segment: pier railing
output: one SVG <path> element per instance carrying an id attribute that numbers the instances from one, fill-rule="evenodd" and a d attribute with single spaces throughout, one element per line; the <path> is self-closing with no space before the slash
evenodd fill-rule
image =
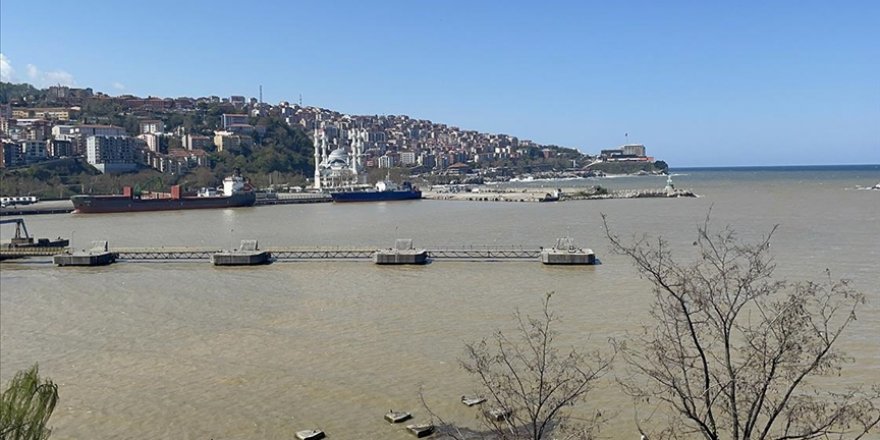
<path id="1" fill-rule="evenodd" d="M 487 259 L 491 260 L 500 259 L 532 259 L 539 258 L 543 248 L 530 248 L 506 246 L 471 246 L 469 247 L 443 247 L 428 249 L 428 256 L 434 259 Z"/>
<path id="2" fill-rule="evenodd" d="M 212 255 L 222 251 L 220 248 L 188 248 L 184 247 L 172 248 L 166 248 L 113 248 L 109 250 L 116 255 L 117 260 L 126 260 L 130 261 L 145 260 L 209 260 Z"/>
<path id="3" fill-rule="evenodd" d="M 459 246 L 455 247 L 438 247 L 425 249 L 431 259 L 472 260 L 498 260 L 535 259 L 540 257 L 542 249 L 538 247 L 532 248 L 509 246 Z M 321 260 L 369 260 L 382 249 L 359 247 L 271 247 L 263 249 L 271 254 L 272 261 Z M 120 247 L 108 249 L 116 256 L 117 261 L 210 260 L 212 255 L 225 251 L 224 249 L 209 247 L 171 247 L 149 248 Z M 64 253 L 67 249 L 53 248 L 19 248 L 0 250 L 0 254 L 10 258 L 23 257 L 44 257 Z"/>
<path id="4" fill-rule="evenodd" d="M 265 249 L 275 261 L 318 260 L 371 260 L 380 249 L 370 248 L 347 247 L 277 247 Z M 444 247 L 427 249 L 428 256 L 433 259 L 458 259 L 462 260 L 471 259 L 477 260 L 514 259 L 534 259 L 540 257 L 541 248 L 532 248 L 493 246 L 484 247 Z M 119 260 L 209 260 L 212 255 L 222 251 L 221 249 L 211 248 L 190 249 L 184 248 L 122 248 L 110 250 L 116 254 Z"/>

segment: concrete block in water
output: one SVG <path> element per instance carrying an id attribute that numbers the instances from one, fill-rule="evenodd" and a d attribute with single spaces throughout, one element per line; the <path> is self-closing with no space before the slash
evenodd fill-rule
<path id="1" fill-rule="evenodd" d="M 115 260 L 115 254 L 108 252 L 99 253 L 79 252 L 69 254 L 61 254 L 53 256 L 53 263 L 58 266 L 100 266 L 112 264 Z"/>
<path id="2" fill-rule="evenodd" d="M 543 250 L 541 254 L 541 263 L 549 265 L 590 265 L 595 264 L 595 254 L 589 249 L 581 249 L 574 251 L 562 251 L 551 249 L 547 250 Z"/>
<path id="3" fill-rule="evenodd" d="M 374 260 L 375 264 L 386 265 L 390 265 L 394 264 L 398 265 L 405 264 L 416 265 L 427 264 L 428 253 L 427 250 L 392 250 L 378 250 L 374 256 Z"/>
<path id="4" fill-rule="evenodd" d="M 412 239 L 397 239 L 394 248 L 379 250 L 374 254 L 374 260 L 375 264 L 386 265 L 419 265 L 427 263 L 428 253 L 426 249 L 413 249 Z"/>
<path id="5" fill-rule="evenodd" d="M 558 238 L 556 245 L 553 248 L 541 250 L 541 263 L 548 265 L 590 265 L 595 264 L 595 254 L 591 249 L 579 248 L 575 245 L 573 240 L 568 237 Z"/>
<path id="6" fill-rule="evenodd" d="M 407 431 L 408 431 L 413 435 L 418 438 L 426 437 L 434 433 L 435 427 L 431 424 L 412 424 L 406 426 Z"/>
<path id="7" fill-rule="evenodd" d="M 211 263 L 216 266 L 242 266 L 266 264 L 270 261 L 270 256 L 269 252 L 265 251 L 252 252 L 237 251 L 223 252 L 211 255 Z"/>
<path id="8" fill-rule="evenodd" d="M 93 241 L 91 249 L 87 251 L 82 251 L 70 253 L 66 253 L 53 256 L 53 263 L 59 266 L 100 266 L 112 264 L 116 259 L 116 254 L 110 252 L 108 242 L 106 241 Z"/>
<path id="9" fill-rule="evenodd" d="M 225 251 L 211 255 L 211 263 L 216 266 L 245 266 L 265 264 L 269 263 L 271 255 L 266 251 L 259 251 L 257 240 L 242 240 L 239 250 Z"/>

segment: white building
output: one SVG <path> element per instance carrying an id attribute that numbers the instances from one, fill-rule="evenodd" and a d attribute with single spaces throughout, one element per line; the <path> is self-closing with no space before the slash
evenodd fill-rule
<path id="1" fill-rule="evenodd" d="M 141 134 L 159 134 L 164 132 L 164 123 L 160 120 L 144 120 L 139 122 L 139 129 Z"/>
<path id="2" fill-rule="evenodd" d="M 135 150 L 137 143 L 136 139 L 123 136 L 95 136 L 93 135 L 86 138 L 86 150 L 87 162 L 104 173 L 115 173 L 131 171 L 138 169 L 135 160 Z"/>
<path id="3" fill-rule="evenodd" d="M 399 153 L 400 160 L 400 164 L 405 166 L 412 165 L 416 164 L 416 156 L 415 152 L 409 151 L 404 151 Z"/>
<path id="4" fill-rule="evenodd" d="M 51 132 L 52 137 L 56 139 L 68 139 L 75 135 L 75 125 L 56 125 L 52 127 Z"/>
<path id="5" fill-rule="evenodd" d="M 396 165 L 395 156 L 383 155 L 378 158 L 378 168 L 391 168 Z"/>
<path id="6" fill-rule="evenodd" d="M 83 125 L 73 126 L 73 133 L 82 136 L 86 138 L 90 136 L 126 136 L 125 130 L 121 127 L 109 125 L 97 125 L 85 124 Z"/>
<path id="7" fill-rule="evenodd" d="M 144 141 L 148 149 L 154 152 L 160 152 L 161 146 L 161 141 L 160 136 L 156 134 L 151 132 L 152 133 L 145 133 L 137 136 L 137 138 Z"/>

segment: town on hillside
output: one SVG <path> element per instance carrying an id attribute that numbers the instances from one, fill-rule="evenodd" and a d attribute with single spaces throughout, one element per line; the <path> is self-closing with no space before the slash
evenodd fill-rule
<path id="1" fill-rule="evenodd" d="M 205 184 L 236 167 L 254 176 L 280 176 L 311 187 L 309 178 L 315 165 L 311 152 L 317 135 L 326 143 L 328 151 L 340 150 L 350 152 L 355 139 L 360 143 L 355 160 L 373 175 L 419 176 L 432 183 L 503 181 L 529 176 L 556 177 L 582 177 L 605 173 L 663 173 L 667 165 L 648 156 L 644 145 L 630 144 L 588 155 L 572 148 L 544 145 L 511 135 L 484 133 L 402 115 L 350 115 L 327 109 L 284 102 L 273 105 L 246 96 L 183 98 L 138 97 L 129 95 L 111 96 L 91 89 L 60 86 L 38 89 L 26 84 L 1 83 L 0 96 L 0 165 L 8 177 L 16 170 L 61 161 L 76 161 L 85 171 L 65 166 L 66 171 L 120 176 L 147 172 L 173 179 L 192 173 L 201 175 Z M 64 181 L 71 193 L 90 192 L 81 181 Z"/>

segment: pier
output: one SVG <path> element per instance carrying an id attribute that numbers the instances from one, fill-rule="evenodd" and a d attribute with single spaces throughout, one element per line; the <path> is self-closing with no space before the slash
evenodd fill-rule
<path id="1" fill-rule="evenodd" d="M 571 246 L 563 250 L 556 247 L 487 246 L 462 246 L 427 248 L 414 248 L 410 240 L 398 240 L 394 247 L 381 249 L 365 247 L 268 247 L 257 250 L 256 241 L 245 240 L 240 248 L 231 250 L 211 247 L 113 247 L 103 244 L 104 252 L 112 254 L 112 262 L 189 261 L 211 262 L 216 265 L 252 265 L 279 262 L 334 260 L 372 261 L 376 264 L 423 264 L 433 261 L 448 260 L 457 261 L 533 261 L 545 264 L 590 265 L 598 263 L 592 251 Z M 0 249 L 0 258 L 46 257 L 72 253 L 70 249 L 28 248 Z M 566 257 L 562 259 L 553 256 L 564 252 Z"/>
<path id="2" fill-rule="evenodd" d="M 460 247 L 443 247 L 425 250 L 429 259 L 436 260 L 482 260 L 486 261 L 501 260 L 537 260 L 540 256 L 543 248 L 530 248 L 510 246 L 498 246 L 472 247 L 462 246 Z M 269 253 L 273 261 L 345 260 L 373 260 L 376 254 L 385 250 L 361 247 L 266 247 L 265 251 Z M 112 250 L 120 261 L 202 260 L 209 261 L 212 255 L 226 251 L 218 248 L 117 248 Z"/>

